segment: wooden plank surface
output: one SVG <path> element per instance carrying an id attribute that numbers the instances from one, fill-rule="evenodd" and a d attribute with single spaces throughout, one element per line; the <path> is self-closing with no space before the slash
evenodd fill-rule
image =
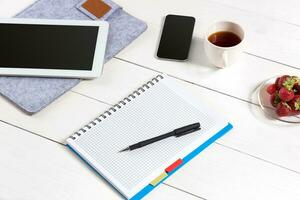
<path id="1" fill-rule="evenodd" d="M 199 100 L 204 101 L 212 107 L 226 115 L 235 126 L 233 133 L 221 139 L 220 143 L 228 146 L 267 160 L 300 172 L 300 159 L 298 151 L 300 147 L 299 141 L 300 137 L 298 133 L 299 127 L 296 125 L 289 125 L 265 118 L 259 107 L 229 96 L 223 95 L 199 86 L 180 81 L 183 86 L 196 96 Z M 136 87 L 140 86 L 140 83 L 145 82 L 158 73 L 156 73 L 125 62 L 114 60 L 105 69 L 104 76 L 107 77 L 100 80 L 95 80 L 82 83 L 73 89 L 75 91 L 107 103 L 114 104 L 120 96 L 130 93 Z M 120 74 L 116 71 L 123 72 L 128 71 L 131 77 L 119 76 L 116 82 L 107 74 Z M 256 94 L 253 92 L 254 86 L 251 92 L 247 91 L 249 100 L 256 102 Z M 103 84 L 107 90 L 114 91 L 111 93 L 101 92 Z M 115 82 L 123 83 L 117 88 Z"/>
<path id="2" fill-rule="evenodd" d="M 2 159 L 0 161 L 0 198 L 3 199 L 65 199 L 99 198 L 104 199 L 122 199 L 113 189 L 83 163 L 64 146 L 35 136 L 27 132 L 19 130 L 0 122 L 0 154 Z M 218 145 L 213 145 L 179 171 L 166 181 L 167 185 L 178 187 L 178 189 L 162 185 L 145 199 L 196 199 L 196 197 L 180 191 L 183 190 L 206 199 L 231 199 L 235 198 L 252 199 L 257 195 L 256 190 L 262 199 L 285 196 L 288 199 L 299 196 L 299 192 L 298 187 L 300 179 L 299 175 L 284 169 L 277 168 L 270 164 L 258 160 L 223 147 Z"/>
<path id="3" fill-rule="evenodd" d="M 284 169 L 277 168 L 272 165 L 247 156 L 239 153 L 220 146 L 214 145 L 193 160 L 186 166 L 182 170 L 182 171 L 169 180 L 167 184 L 176 184 L 177 187 L 183 188 L 194 194 L 200 194 L 207 199 L 211 200 L 232 199 L 236 199 L 251 200 L 255 199 L 259 200 L 268 199 L 289 199 L 293 200 L 300 199 L 300 190 L 298 189 L 300 184 L 300 178 L 299 173 L 288 172 Z M 209 162 L 209 166 L 205 164 Z"/>
<path id="4" fill-rule="evenodd" d="M 159 2 L 130 0 L 116 0 L 126 11 L 146 21 L 149 27 L 145 33 L 108 63 L 106 64 L 103 77 L 90 81 L 84 81 L 38 114 L 31 116 L 25 115 L 7 101 L 0 97 L 0 120 L 32 132 L 32 134 L 0 122 L 0 199 L 76 199 L 100 197 L 102 199 L 120 199 L 119 195 L 72 154 L 63 146 L 54 142 L 64 143 L 65 138 L 108 108 L 109 104 L 113 104 L 159 72 L 163 72 L 184 80 L 180 82 L 198 98 L 210 104 L 215 109 L 226 114 L 235 127 L 233 131 L 204 152 L 157 189 L 146 199 L 300 199 L 298 187 L 300 185 L 299 126 L 292 126 L 266 119 L 255 105 L 248 102 L 257 102 L 253 98 L 253 91 L 262 80 L 275 75 L 284 74 L 299 74 L 300 27 L 296 1 L 292 0 L 288 2 L 266 1 L 258 5 L 257 1 L 241 2 L 234 0 L 217 0 L 163 1 Z M 244 26 L 247 36 L 247 44 L 243 60 L 239 64 L 223 70 L 217 70 L 208 63 L 203 53 L 202 44 L 203 33 L 212 22 L 226 19 L 236 21 Z M 184 63 L 156 60 L 154 56 L 163 16 L 170 13 L 194 15 L 197 19 L 190 60 Z M 35 0 L 0 0 L 0 17 L 13 16 Z"/>
<path id="5" fill-rule="evenodd" d="M 282 1 L 280 0 L 269 0 L 259 1 L 259 4 L 255 1 L 243 1 L 241 4 L 241 1 L 237 0 L 214 0 L 215 2 L 236 8 L 238 8 L 244 11 L 248 11 L 264 16 L 266 16 L 274 20 L 283 21 L 287 23 L 293 24 L 296 25 L 300 25 L 300 19 L 299 12 L 300 2 L 297 0 Z"/>
<path id="6" fill-rule="evenodd" d="M 64 146 L 46 140 L 4 124 L 0 122 L 0 153 L 1 157 L 0 162 L 0 199 L 76 199 L 81 199 L 85 198 L 90 199 L 95 196 L 99 196 L 105 198 L 113 198 L 120 199 L 119 195 L 110 189 L 105 182 L 93 174 L 91 170 L 83 165 L 83 163 L 78 159 Z"/>
<path id="7" fill-rule="evenodd" d="M 189 1 L 173 0 L 171 4 L 170 1 L 164 1 L 157 4 L 152 1 L 126 0 L 115 0 L 121 5 L 131 14 L 144 20 L 149 25 L 148 32 L 152 33 L 140 38 L 132 45 L 117 56 L 122 58 L 152 67 L 159 67 L 164 66 L 167 62 L 163 62 L 158 66 L 158 62 L 153 57 L 156 48 L 159 33 L 162 22 L 164 16 L 171 13 L 175 14 L 190 15 L 196 17 L 196 24 L 194 32 L 194 37 L 203 38 L 204 33 L 213 22 L 227 20 L 235 21 L 239 23 L 244 27 L 246 34 L 246 47 L 245 51 L 250 53 L 300 68 L 300 62 L 298 58 L 298 52 L 300 52 L 300 27 L 280 21 L 268 18 L 262 15 L 219 3 L 211 0 L 191 0 Z M 257 5 L 256 0 L 252 4 Z M 248 63 L 248 66 L 255 67 Z M 199 55 L 198 59 L 203 58 Z"/>
<path id="8" fill-rule="evenodd" d="M 29 200 L 46 200 L 61 199 L 68 200 L 91 199 L 123 199 L 120 195 L 109 186 L 101 177 L 97 175 L 64 146 L 38 137 L 26 132 L 0 122 L 0 200 L 12 199 Z M 161 185 L 145 199 L 180 199 L 195 200 L 200 198 L 165 185 Z"/>
<path id="9" fill-rule="evenodd" d="M 66 138 L 97 117 L 111 106 L 101 102 L 106 102 L 110 104 L 115 104 L 139 86 L 154 77 L 157 73 L 137 67 L 127 63 L 116 60 L 113 60 L 105 65 L 104 73 L 101 78 L 80 83 L 73 91 L 68 92 L 41 111 L 31 116 L 22 112 L 4 98 L 0 98 L 0 113 L 1 111 L 0 119 L 38 134 L 62 143 L 64 143 Z M 129 74 L 135 74 L 134 76 L 129 76 Z"/>
<path id="10" fill-rule="evenodd" d="M 144 69 L 126 62 L 114 60 L 106 65 L 104 72 L 103 78 L 93 80 L 81 83 L 73 89 L 76 93 L 70 93 L 59 99 L 41 112 L 31 117 L 18 111 L 14 107 L 7 103 L 1 107 L 1 111 L 4 115 L 0 117 L 1 119 L 62 143 L 71 134 L 106 110 L 110 106 L 99 102 L 102 101 L 111 104 L 117 103 L 121 96 L 127 95 L 143 83 L 153 77 L 158 73 Z M 299 142 L 300 138 L 297 125 L 288 125 L 271 120 L 266 120 L 263 114 L 260 112 L 258 107 L 243 101 L 224 95 L 181 81 L 180 82 L 186 89 L 190 90 L 199 100 L 204 101 L 220 112 L 224 113 L 234 125 L 235 127 L 231 134 L 222 138 L 219 142 L 230 147 L 288 168 L 292 170 L 300 171 L 300 159 L 298 151 L 300 148 Z M 122 76 L 126 70 L 132 76 Z M 116 74 L 118 78 L 114 79 L 112 74 Z M 80 93 L 86 96 L 79 95 Z M 87 98 L 92 97 L 93 99 Z"/>
<path id="11" fill-rule="evenodd" d="M 4 98 L 0 98 L 0 119 L 7 122 L 31 131 L 35 133 L 62 143 L 65 143 L 66 138 L 78 130 L 84 125 L 88 123 L 110 106 L 99 102 L 81 95 L 71 92 L 67 92 L 63 97 L 58 99 L 46 108 L 40 112 L 34 115 L 30 116 L 24 113 L 18 109 Z"/>

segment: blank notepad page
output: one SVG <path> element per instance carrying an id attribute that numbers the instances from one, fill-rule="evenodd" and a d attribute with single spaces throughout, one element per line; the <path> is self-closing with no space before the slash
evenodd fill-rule
<path id="1" fill-rule="evenodd" d="M 167 164 L 185 149 L 198 139 L 207 133 L 215 126 L 221 122 L 223 127 L 224 121 L 207 111 L 200 102 L 193 103 L 188 95 L 183 94 L 176 84 L 168 76 L 160 76 L 136 92 L 131 98 L 126 100 L 113 110 L 101 117 L 101 120 L 95 120 L 94 124 L 86 128 L 87 132 L 81 132 L 80 136 L 76 135 L 73 139 L 68 140 L 71 146 L 73 145 L 86 155 L 90 156 L 90 163 L 96 162 L 100 169 L 95 169 L 115 185 L 120 185 L 128 191 L 132 190 L 159 168 Z M 132 151 L 122 152 L 118 152 L 122 149 L 136 143 L 171 131 L 177 128 L 200 121 L 201 126 L 201 130 L 178 138 L 172 137 L 166 139 Z"/>

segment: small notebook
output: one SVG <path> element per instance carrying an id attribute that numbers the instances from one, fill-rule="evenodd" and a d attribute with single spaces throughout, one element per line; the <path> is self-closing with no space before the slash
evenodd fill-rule
<path id="1" fill-rule="evenodd" d="M 146 195 L 164 180 L 194 157 L 210 144 L 230 130 L 233 126 L 225 120 L 220 114 L 216 113 L 202 102 L 195 98 L 185 90 L 172 78 L 165 75 L 159 75 L 138 89 L 67 139 L 67 143 L 70 148 L 100 174 L 127 199 L 135 200 L 140 199 Z M 201 126 L 201 130 L 189 134 L 178 138 L 172 137 L 166 139 L 132 151 L 122 152 L 118 152 L 122 149 L 133 144 L 171 131 L 177 128 L 200 121 Z"/>

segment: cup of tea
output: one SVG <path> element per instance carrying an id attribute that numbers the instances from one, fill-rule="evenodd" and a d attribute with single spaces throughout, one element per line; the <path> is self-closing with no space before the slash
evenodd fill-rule
<path id="1" fill-rule="evenodd" d="M 231 65 L 237 61 L 241 56 L 243 50 L 244 32 L 241 26 L 233 22 L 226 21 L 222 21 L 214 24 L 210 27 L 206 33 L 204 43 L 204 48 L 207 56 L 211 63 L 220 68 L 223 68 Z"/>

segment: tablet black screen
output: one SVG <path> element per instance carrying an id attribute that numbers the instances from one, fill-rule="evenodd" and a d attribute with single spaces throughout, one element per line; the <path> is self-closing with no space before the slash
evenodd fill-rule
<path id="1" fill-rule="evenodd" d="M 41 25 L 19 24 L 0 24 L 0 68 L 20 68 L 43 69 L 53 69 L 76 70 L 91 70 L 92 68 L 96 44 L 99 27 L 91 26 L 77 26 L 55 25 Z"/>

